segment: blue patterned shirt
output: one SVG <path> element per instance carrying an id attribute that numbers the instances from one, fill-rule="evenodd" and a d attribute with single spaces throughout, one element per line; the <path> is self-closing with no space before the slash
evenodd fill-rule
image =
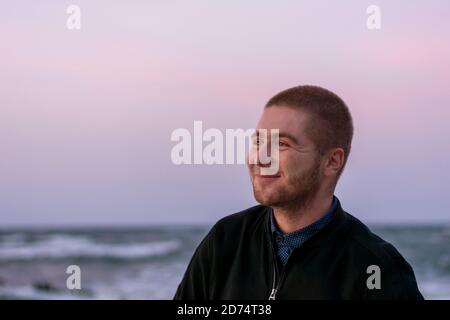
<path id="1" fill-rule="evenodd" d="M 286 264 L 289 257 L 291 253 L 294 249 L 299 247 L 309 238 L 315 233 L 327 225 L 332 219 L 337 207 L 337 198 L 333 195 L 333 202 L 331 207 L 322 218 L 315 222 L 307 226 L 292 232 L 288 233 L 282 233 L 277 226 L 274 218 L 273 209 L 271 210 L 270 219 L 272 235 L 274 240 L 275 248 L 278 257 L 283 266 Z"/>

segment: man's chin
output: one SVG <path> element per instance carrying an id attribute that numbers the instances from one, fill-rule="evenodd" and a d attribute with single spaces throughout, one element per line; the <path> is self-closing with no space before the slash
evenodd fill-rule
<path id="1" fill-rule="evenodd" d="M 272 196 L 274 195 L 270 195 L 258 193 L 254 193 L 255 200 L 262 205 L 267 206 L 274 206 L 278 204 L 279 203 L 279 199 L 274 199 L 276 198 Z"/>

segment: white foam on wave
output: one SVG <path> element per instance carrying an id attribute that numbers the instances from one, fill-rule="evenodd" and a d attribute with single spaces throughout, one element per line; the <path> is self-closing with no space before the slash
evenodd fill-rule
<path id="1" fill-rule="evenodd" d="M 62 258 L 79 257 L 102 258 L 111 258 L 130 259 L 143 258 L 166 254 L 177 250 L 181 245 L 179 241 L 175 239 L 171 240 L 140 243 L 116 244 L 108 243 L 97 243 L 87 238 L 78 236 L 54 235 L 43 240 L 31 243 L 18 242 L 6 243 L 0 244 L 0 260 L 47 258 Z"/>
<path id="2" fill-rule="evenodd" d="M 418 280 L 419 288 L 426 299 L 439 300 L 450 300 L 450 277 L 440 277 L 442 278 L 431 279 L 419 281 Z"/>
<path id="3" fill-rule="evenodd" d="M 75 295 L 68 292 L 47 292 L 36 289 L 30 285 L 26 285 L 22 286 L 0 286 L 0 297 L 7 299 L 12 299 L 51 300 L 75 300 L 84 299 L 84 297 Z"/>

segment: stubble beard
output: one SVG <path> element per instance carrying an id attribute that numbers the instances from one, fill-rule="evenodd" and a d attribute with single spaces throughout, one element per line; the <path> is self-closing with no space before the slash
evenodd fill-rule
<path id="1" fill-rule="evenodd" d="M 290 211 L 298 211 L 309 206 L 319 190 L 320 182 L 320 162 L 317 158 L 312 166 L 308 171 L 292 177 L 288 179 L 288 183 L 274 191 L 276 193 L 268 198 L 270 199 L 264 199 L 264 190 L 259 190 L 253 185 L 254 198 L 261 204 L 267 206 L 281 208 Z"/>

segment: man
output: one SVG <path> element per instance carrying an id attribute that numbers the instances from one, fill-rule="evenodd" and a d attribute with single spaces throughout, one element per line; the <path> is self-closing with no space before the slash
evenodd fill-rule
<path id="1" fill-rule="evenodd" d="M 414 273 L 411 267 L 394 247 L 371 232 L 362 222 L 343 210 L 340 202 L 334 195 L 335 187 L 349 156 L 353 134 L 353 125 L 351 115 L 346 105 L 336 94 L 318 86 L 299 86 L 280 92 L 268 101 L 256 129 L 279 129 L 278 173 L 271 175 L 262 175 L 263 161 L 248 165 L 255 199 L 261 204 L 226 217 L 217 222 L 197 248 L 173 299 L 424 299 L 418 289 Z M 255 141 L 257 145 L 265 138 L 257 136 Z M 271 140 L 268 134 L 265 141 Z"/>

